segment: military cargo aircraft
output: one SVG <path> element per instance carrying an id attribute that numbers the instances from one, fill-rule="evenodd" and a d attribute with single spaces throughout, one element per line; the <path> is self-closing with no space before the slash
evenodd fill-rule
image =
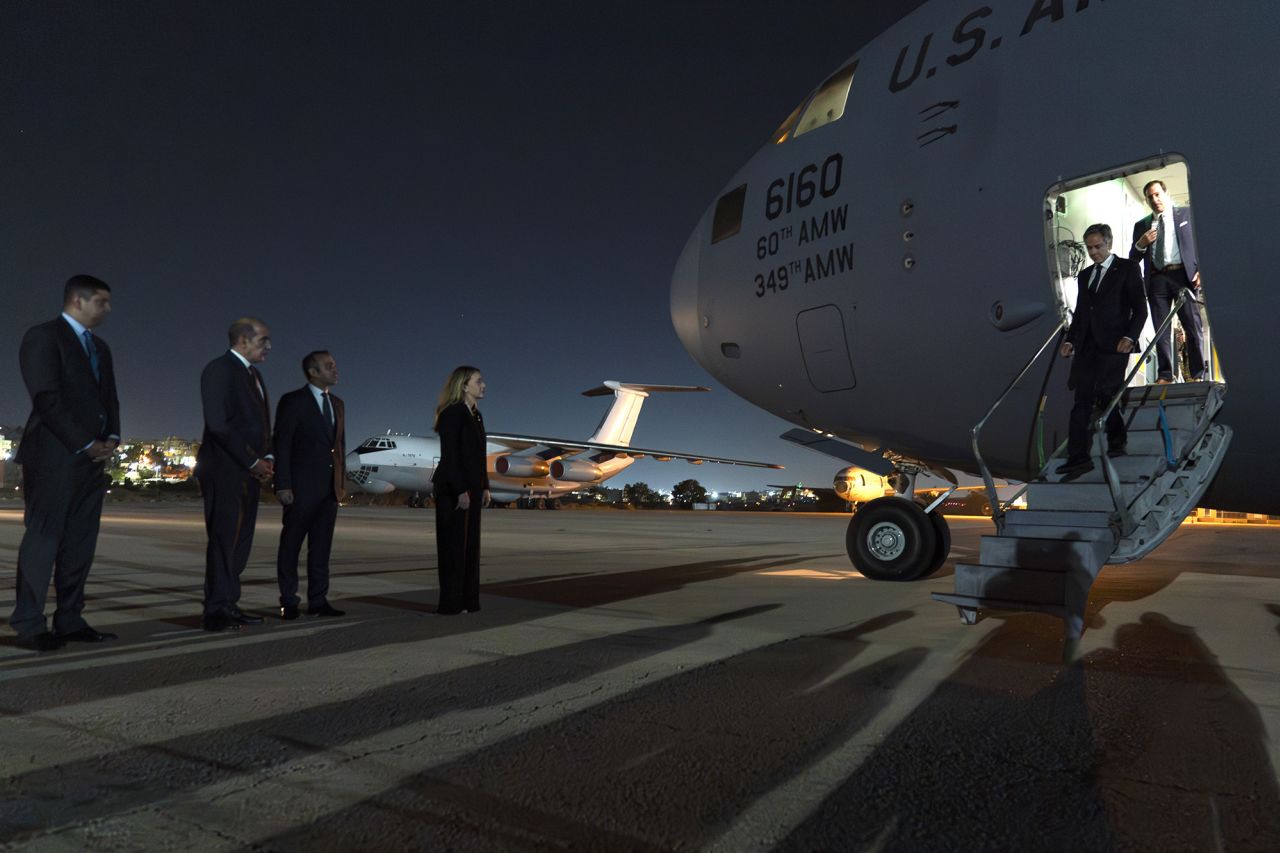
<path id="1" fill-rule="evenodd" d="M 1280 188 L 1280 168 L 1268 152 L 1280 133 L 1280 115 L 1264 93 L 1280 88 L 1273 46 L 1280 41 L 1280 17 L 1257 8 L 1179 0 L 1157 3 L 1045 0 L 933 0 L 918 7 L 843 63 L 800 102 L 703 212 L 673 270 L 670 298 L 673 325 L 688 352 L 727 389 L 798 426 L 785 436 L 891 481 L 896 493 L 864 505 L 850 522 L 845 544 L 854 566 L 870 578 L 905 581 L 928 576 L 947 558 L 949 535 L 935 500 L 911 501 L 917 473 L 968 472 L 986 481 L 996 532 L 984 539 L 978 563 L 957 566 L 955 594 L 938 595 L 971 623 L 982 608 L 1041 610 L 1061 616 L 1076 637 L 1089 587 L 1102 564 L 1135 561 L 1158 545 L 1196 505 L 1279 514 L 1280 454 L 1275 452 L 1271 324 L 1280 313 L 1280 292 L 1272 285 L 1273 237 L 1261 208 Z M 1072 314 L 1086 226 L 1101 222 L 1113 228 L 1113 253 L 1130 257 L 1150 213 L 1145 187 L 1155 179 L 1170 191 L 1175 211 L 1194 207 L 1193 250 L 1210 371 L 1199 381 L 1155 385 L 1155 342 L 1174 333 L 1177 320 L 1148 325 L 1131 360 L 1125 389 L 1096 415 L 1118 408 L 1129 425 L 1128 455 L 1112 458 L 1095 429 L 1091 472 L 1066 482 L 1057 473 L 1071 399 L 1059 344 Z M 993 477 L 1027 482 L 1025 494 L 998 500 Z"/>
<path id="2" fill-rule="evenodd" d="M 519 502 L 544 508 L 552 501 L 575 490 L 605 482 L 630 466 L 635 460 L 648 457 L 661 461 L 680 459 L 699 465 L 707 462 L 777 469 L 782 465 L 633 447 L 629 445 L 644 401 L 652 392 L 707 392 L 707 387 L 624 383 L 609 379 L 602 385 L 583 392 L 584 396 L 614 395 L 613 403 L 596 430 L 586 441 L 525 435 L 488 433 L 487 461 L 491 495 L 495 503 Z M 415 505 L 434 492 L 431 479 L 441 454 L 438 438 L 390 433 L 368 438 L 347 456 L 347 478 L 362 491 L 382 495 L 399 489 L 417 496 L 409 500 Z"/>

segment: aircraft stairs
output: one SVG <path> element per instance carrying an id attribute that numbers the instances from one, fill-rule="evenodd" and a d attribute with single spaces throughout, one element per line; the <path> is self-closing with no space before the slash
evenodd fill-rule
<path id="1" fill-rule="evenodd" d="M 1093 469 L 1073 477 L 1055 473 L 1064 459 L 1065 442 L 1051 456 L 1040 472 L 1016 495 L 1001 504 L 977 444 L 982 422 L 974 430 L 974 448 L 988 488 L 997 534 L 982 537 L 978 562 L 956 564 L 954 594 L 935 593 L 933 598 L 956 606 L 964 623 L 976 623 L 978 609 L 1048 612 L 1062 619 L 1066 625 L 1067 655 L 1072 657 L 1081 634 L 1090 589 L 1103 565 L 1128 563 L 1147 555 L 1179 527 L 1211 483 L 1230 444 L 1231 428 L 1214 422 L 1227 388 L 1217 381 L 1125 388 L 1095 421 L 1091 449 Z M 1126 456 L 1107 457 L 1103 424 L 1112 407 L 1119 407 L 1128 429 Z M 1025 491 L 1026 509 L 1012 506 Z"/>

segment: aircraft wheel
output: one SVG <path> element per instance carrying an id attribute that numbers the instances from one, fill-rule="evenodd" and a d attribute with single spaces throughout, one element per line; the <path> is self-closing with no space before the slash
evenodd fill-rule
<path id="1" fill-rule="evenodd" d="M 936 539 L 934 552 L 929 569 L 922 577 L 930 576 L 939 570 L 948 557 L 951 543 L 951 536 L 948 523 L 939 512 L 929 513 L 928 518 L 931 523 Z"/>
<path id="2" fill-rule="evenodd" d="M 934 569 L 933 561 L 938 550 L 938 534 L 933 523 L 920 506 L 911 501 L 896 497 L 882 497 L 866 503 L 851 520 L 846 535 L 846 550 L 853 564 L 864 576 L 874 580 L 893 581 L 912 581 L 930 574 Z"/>

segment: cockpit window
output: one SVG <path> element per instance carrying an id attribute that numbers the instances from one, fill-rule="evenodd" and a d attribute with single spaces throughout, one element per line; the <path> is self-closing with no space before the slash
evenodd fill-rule
<path id="1" fill-rule="evenodd" d="M 825 82 L 809 102 L 794 130 L 793 136 L 797 137 L 814 129 L 835 121 L 842 117 L 845 109 L 852 79 L 856 68 L 855 62 L 838 71 Z"/>
<path id="2" fill-rule="evenodd" d="M 772 136 L 772 140 L 774 144 L 780 144 L 788 139 L 790 135 L 790 131 L 804 106 L 806 102 L 802 101 L 781 124 Z"/>
<path id="3" fill-rule="evenodd" d="M 396 449 L 396 443 L 391 439 L 383 437 L 377 437 L 366 440 L 360 447 L 361 450 L 373 450 Z"/>
<path id="4" fill-rule="evenodd" d="M 724 194 L 717 202 L 712 224 L 711 244 L 717 243 L 740 232 L 744 209 L 747 186 L 744 184 Z"/>

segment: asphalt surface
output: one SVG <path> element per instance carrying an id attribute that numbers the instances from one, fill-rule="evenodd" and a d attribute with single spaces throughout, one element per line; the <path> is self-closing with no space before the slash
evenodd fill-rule
<path id="1" fill-rule="evenodd" d="M 343 509 L 335 541 L 331 600 L 346 617 L 279 621 L 220 635 L 199 630 L 204 534 L 198 505 L 158 505 L 107 510 L 85 616 L 120 640 L 39 654 L 17 648 L 5 628 L 0 641 L 0 846 L 26 850 L 806 850 L 1280 850 L 1280 527 L 1186 525 L 1148 560 L 1105 570 L 1094 588 L 1079 662 L 1063 667 L 1061 622 L 1045 615 L 992 613 L 970 627 L 928 593 L 951 590 L 951 561 L 971 559 L 990 522 L 952 518 L 953 556 L 937 576 L 915 584 L 873 583 L 854 573 L 842 550 L 846 516 L 704 512 L 488 511 L 484 517 L 481 613 L 436 617 L 433 513 L 388 507 Z M 240 606 L 264 614 L 274 612 L 278 510 L 264 506 Z M 0 507 L 0 616 L 10 612 L 21 512 Z"/>

